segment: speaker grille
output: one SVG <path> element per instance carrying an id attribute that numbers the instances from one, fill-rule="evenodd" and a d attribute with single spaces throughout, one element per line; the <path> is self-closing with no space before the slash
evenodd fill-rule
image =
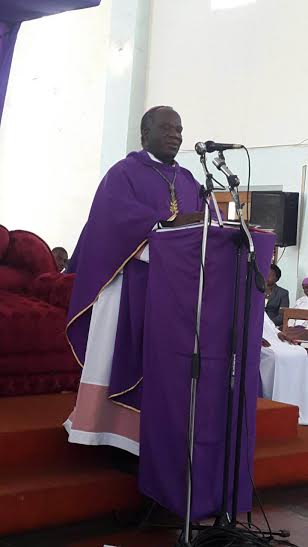
<path id="1" fill-rule="evenodd" d="M 298 193 L 277 191 L 277 192 L 267 191 L 251 192 L 251 223 L 262 226 L 262 228 L 271 229 L 276 233 L 277 237 L 276 244 L 281 247 L 296 245 L 298 209 Z"/>

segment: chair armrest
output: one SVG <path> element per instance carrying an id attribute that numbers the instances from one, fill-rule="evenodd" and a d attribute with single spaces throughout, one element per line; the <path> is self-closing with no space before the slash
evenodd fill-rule
<path id="1" fill-rule="evenodd" d="M 32 295 L 57 307 L 68 309 L 72 289 L 75 277 L 75 274 L 62 274 L 58 272 L 48 273 L 38 276 L 33 283 L 31 291 Z"/>
<path id="2" fill-rule="evenodd" d="M 286 332 L 288 328 L 288 323 L 289 319 L 308 320 L 308 310 L 296 308 L 283 308 L 283 332 Z"/>
<path id="3" fill-rule="evenodd" d="M 49 303 L 52 290 L 56 281 L 62 275 L 58 272 L 54 272 L 50 273 L 45 273 L 40 275 L 35 278 L 32 284 L 30 291 L 31 295 L 41 300 L 43 300 Z"/>
<path id="4" fill-rule="evenodd" d="M 55 282 L 51 292 L 50 299 L 50 304 L 68 310 L 72 291 L 73 286 L 75 278 L 75 274 L 60 274 L 60 276 Z"/>

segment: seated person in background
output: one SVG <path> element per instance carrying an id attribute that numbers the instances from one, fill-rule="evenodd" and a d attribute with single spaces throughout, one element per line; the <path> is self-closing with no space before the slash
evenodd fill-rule
<path id="1" fill-rule="evenodd" d="M 265 312 L 264 317 L 263 336 L 260 361 L 260 372 L 262 384 L 263 397 L 277 401 L 298 406 L 300 412 L 299 423 L 303 425 L 308 425 L 308 356 L 306 350 L 277 329 Z"/>
<path id="2" fill-rule="evenodd" d="M 61 274 L 66 268 L 68 261 L 68 254 L 66 250 L 62 247 L 55 247 L 52 251 L 53 254 L 58 268 L 58 270 Z"/>
<path id="3" fill-rule="evenodd" d="M 281 287 L 276 284 L 281 276 L 281 272 L 280 268 L 276 265 L 272 263 L 267 281 L 265 300 L 265 310 L 267 314 L 276 326 L 281 326 L 283 322 L 283 315 L 280 311 L 280 307 L 289 307 L 289 294 L 287 290 Z"/>
<path id="4" fill-rule="evenodd" d="M 300 309 L 304 309 L 308 310 L 308 277 L 305 277 L 302 283 L 302 287 L 304 292 L 304 296 L 303 296 L 297 300 L 295 305 L 294 308 Z M 291 320 L 290 322 L 290 326 L 301 326 L 307 329 L 308 327 L 308 320 L 300 320 L 296 319 L 298 320 L 293 320 L 291 325 Z"/>

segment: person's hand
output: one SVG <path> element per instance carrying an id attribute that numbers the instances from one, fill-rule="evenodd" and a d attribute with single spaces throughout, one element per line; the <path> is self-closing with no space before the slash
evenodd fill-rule
<path id="1" fill-rule="evenodd" d="M 200 222 L 203 222 L 204 218 L 204 213 L 202 212 L 194 212 L 192 213 L 188 213 L 180 214 L 172 221 L 163 221 L 160 223 L 164 226 L 177 227 L 185 225 L 192 224 Z"/>
<path id="2" fill-rule="evenodd" d="M 298 342 L 282 332 L 280 332 L 278 333 L 278 337 L 282 342 L 286 342 L 292 345 L 298 345 Z"/>
<path id="3" fill-rule="evenodd" d="M 263 339 L 262 340 L 262 347 L 271 347 L 271 345 L 267 340 Z"/>

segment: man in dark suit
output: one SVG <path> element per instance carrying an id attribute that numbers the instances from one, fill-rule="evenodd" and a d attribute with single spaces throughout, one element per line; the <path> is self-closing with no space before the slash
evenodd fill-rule
<path id="1" fill-rule="evenodd" d="M 277 283 L 281 276 L 281 272 L 280 268 L 276 265 L 272 263 L 269 275 L 267 280 L 267 284 L 265 298 L 265 310 L 267 314 L 274 323 L 278 327 L 282 325 L 283 321 L 283 315 L 281 311 L 280 313 L 280 308 L 285 307 L 289 307 L 289 292 L 285 289 L 277 285 Z"/>

